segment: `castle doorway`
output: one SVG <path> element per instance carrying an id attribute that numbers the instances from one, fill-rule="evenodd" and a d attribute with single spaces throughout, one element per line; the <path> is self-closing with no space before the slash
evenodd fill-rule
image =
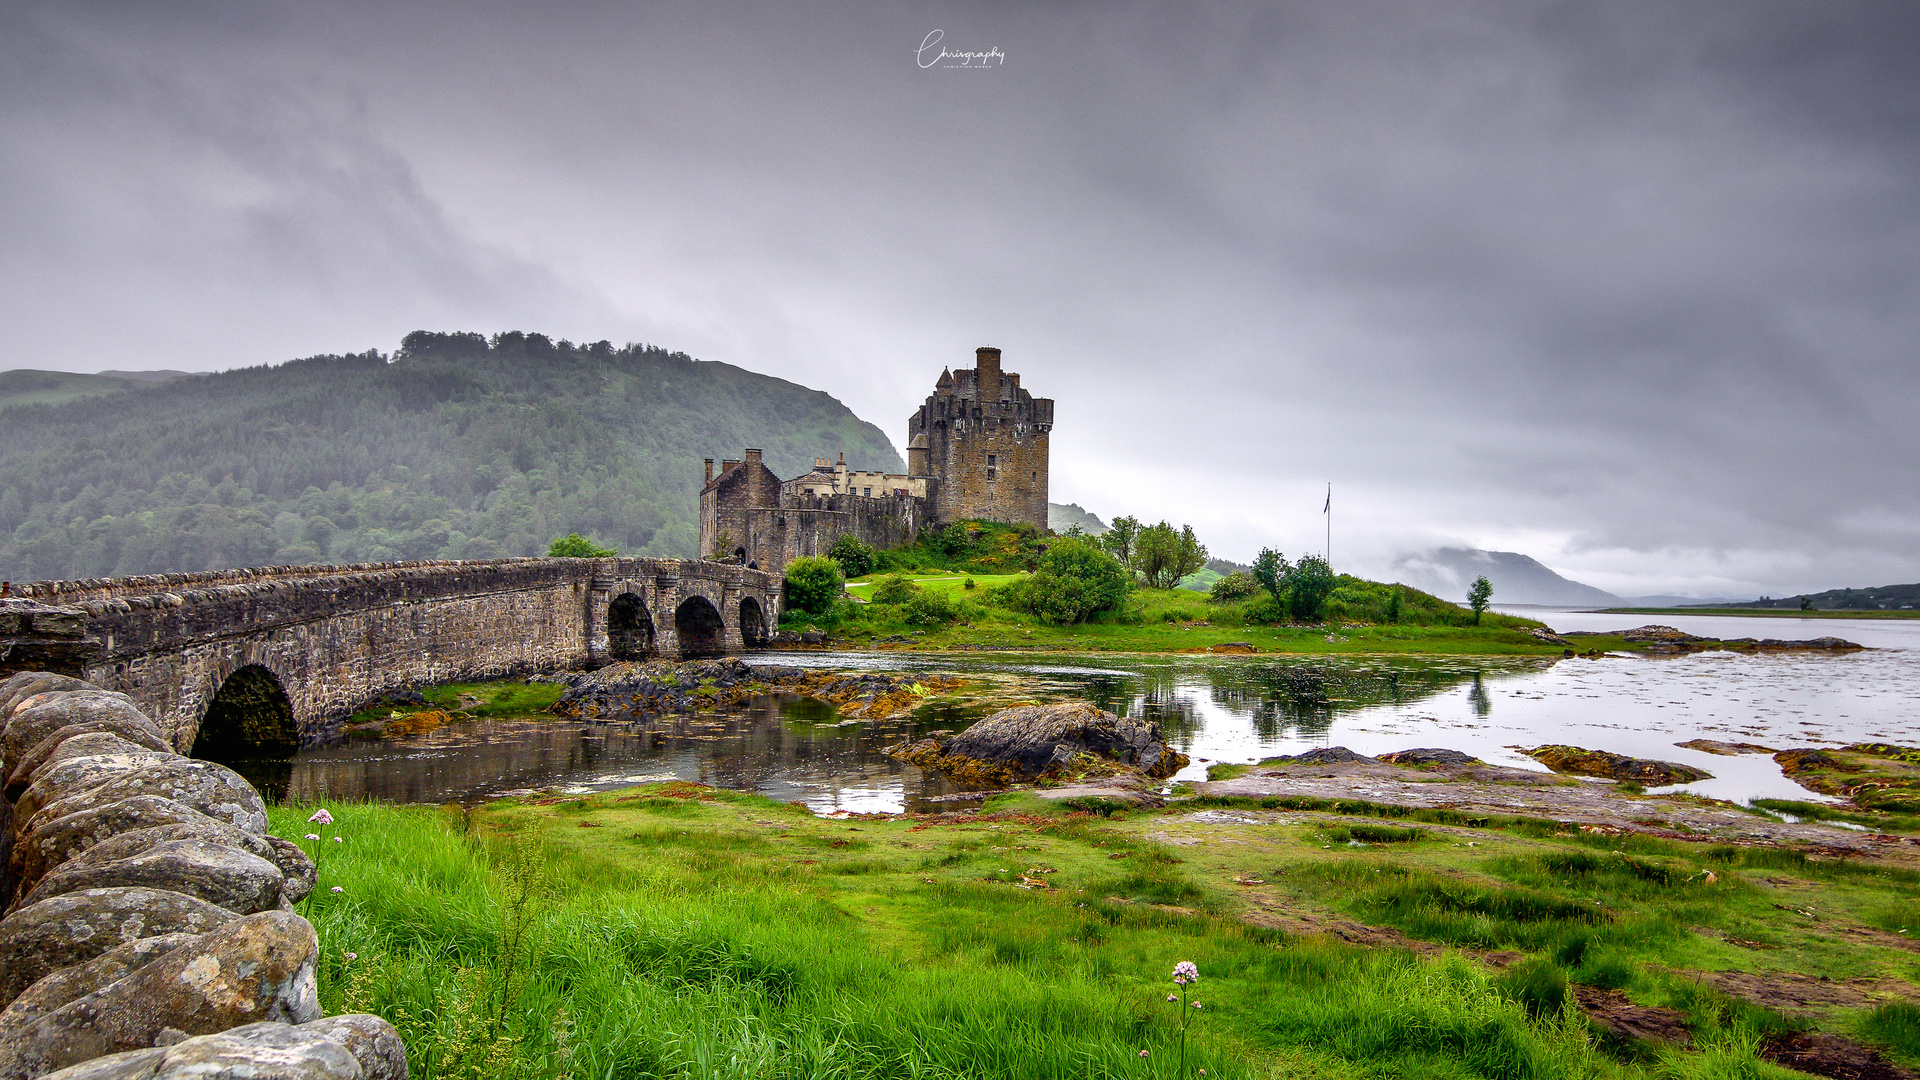
<path id="1" fill-rule="evenodd" d="M 694 595 L 682 602 L 675 612 L 675 627 L 681 658 L 723 655 L 725 650 L 724 623 L 719 611 L 712 602 L 702 596 Z"/>
<path id="2" fill-rule="evenodd" d="M 755 597 L 748 596 L 740 600 L 739 621 L 743 642 L 747 648 L 757 649 L 767 647 L 769 634 L 763 609 Z"/>
<path id="3" fill-rule="evenodd" d="M 652 655 L 655 650 L 655 630 L 646 606 L 637 594 L 621 593 L 610 602 L 606 618 L 609 657 L 614 660 L 632 660 Z"/>

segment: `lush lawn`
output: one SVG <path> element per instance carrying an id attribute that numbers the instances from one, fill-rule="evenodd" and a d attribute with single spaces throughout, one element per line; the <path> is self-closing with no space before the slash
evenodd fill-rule
<path id="1" fill-rule="evenodd" d="M 1750 849 L 1571 833 L 1549 822 L 1383 821 L 1311 808 L 1229 804 L 1200 819 L 1185 810 L 1097 818 L 1013 796 L 973 819 L 822 820 L 783 804 L 684 784 L 574 799 L 495 803 L 478 810 L 334 805 L 343 844 L 323 843 L 320 887 L 307 912 L 321 932 L 323 1003 L 387 1015 L 405 1034 L 418 1077 L 1174 1077 L 1180 1009 L 1164 1001 L 1176 961 L 1199 964 L 1188 1064 L 1212 1077 L 1789 1077 L 1753 1056 L 1762 1036 L 1799 1022 L 1920 1048 L 1920 1012 L 1904 1005 L 1824 1007 L 1796 1022 L 1715 991 L 1709 971 L 1906 981 L 1917 965 L 1894 934 L 1920 919 L 1920 878 L 1911 871 Z M 1620 1044 L 1595 1035 L 1565 1001 L 1568 977 L 1683 1011 L 1695 1035 L 1691 1049 Z M 1333 924 L 1373 926 L 1387 947 L 1362 949 L 1310 931 Z M 282 836 L 307 832 L 306 809 L 279 808 L 273 819 Z M 1492 948 L 1522 954 L 1503 971 L 1474 958 Z"/>
<path id="2" fill-rule="evenodd" d="M 1218 645 L 1247 644 L 1262 652 L 1309 653 L 1421 653 L 1475 655 L 1560 655 L 1562 647 L 1545 644 L 1525 632 L 1535 621 L 1489 612 L 1479 626 L 1359 623 L 1337 620 L 1311 625 L 1270 624 L 1247 620 L 1248 604 L 1211 602 L 1205 594 L 1183 589 L 1137 589 L 1123 617 L 1063 627 L 994 605 L 986 591 L 1024 576 L 1020 574 L 969 574 L 958 572 L 901 573 L 923 591 L 944 594 L 962 602 L 960 618 L 946 625 L 915 625 L 898 605 L 860 604 L 832 630 L 836 638 L 863 644 L 885 638 L 912 637 L 885 645 L 921 649 L 1019 649 L 1136 652 L 1205 651 Z M 849 594 L 866 600 L 886 572 L 850 580 Z M 1610 639 L 1613 648 L 1627 645 Z"/>

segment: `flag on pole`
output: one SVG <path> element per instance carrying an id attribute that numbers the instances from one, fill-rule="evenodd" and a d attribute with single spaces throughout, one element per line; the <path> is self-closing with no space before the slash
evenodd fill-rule
<path id="1" fill-rule="evenodd" d="M 1329 485 L 1326 498 L 1326 502 L 1323 508 L 1323 514 L 1326 514 L 1330 513 L 1330 485 Z"/>

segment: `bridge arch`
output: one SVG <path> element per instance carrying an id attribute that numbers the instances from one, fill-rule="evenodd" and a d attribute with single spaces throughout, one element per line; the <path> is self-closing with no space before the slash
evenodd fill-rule
<path id="1" fill-rule="evenodd" d="M 613 597 L 607 608 L 606 623 L 608 638 L 608 656 L 614 660 L 631 660 L 653 655 L 657 648 L 655 627 L 644 600 L 637 592 L 623 592 Z"/>
<path id="2" fill-rule="evenodd" d="M 228 763 L 250 759 L 288 757 L 300 748 L 301 737 L 291 700 L 278 675 L 260 663 L 242 665 L 222 679 L 200 718 L 190 752 L 191 757 Z"/>
<path id="3" fill-rule="evenodd" d="M 743 644 L 747 648 L 753 649 L 764 648 L 768 645 L 770 636 L 764 611 L 756 597 L 749 595 L 740 599 L 738 624 Z"/>
<path id="4" fill-rule="evenodd" d="M 681 657 L 718 656 L 725 652 L 725 624 L 718 607 L 705 596 L 697 593 L 689 596 L 678 605 L 674 616 L 676 637 Z"/>

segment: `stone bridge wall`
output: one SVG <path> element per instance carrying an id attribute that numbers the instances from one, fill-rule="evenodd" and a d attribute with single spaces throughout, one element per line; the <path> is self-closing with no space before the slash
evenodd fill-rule
<path id="1" fill-rule="evenodd" d="M 190 749 L 207 706 L 229 675 L 252 664 L 267 668 L 286 691 L 303 744 L 327 740 L 346 716 L 394 689 L 591 665 L 609 659 L 608 604 L 624 593 L 643 604 L 653 654 L 677 658 L 694 646 L 683 640 L 675 613 L 711 603 L 719 625 L 701 647 L 735 650 L 761 642 L 779 613 L 779 577 L 717 562 L 614 558 L 610 559 L 517 559 L 314 567 L 285 567 L 103 580 L 39 582 L 19 591 L 23 600 L 84 613 L 90 654 L 73 673 L 132 696 L 183 753 Z"/>

